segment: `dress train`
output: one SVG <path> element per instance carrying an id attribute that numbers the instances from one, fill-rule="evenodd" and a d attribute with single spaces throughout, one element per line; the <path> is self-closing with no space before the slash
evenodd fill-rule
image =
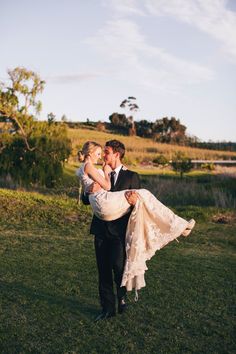
<path id="1" fill-rule="evenodd" d="M 151 259 L 157 250 L 159 250 L 182 234 L 186 231 L 190 233 L 195 224 L 194 220 L 187 221 L 173 213 L 170 209 L 157 200 L 154 195 L 147 190 L 138 190 L 139 197 L 129 219 L 126 234 L 126 261 L 121 286 L 125 286 L 129 292 L 133 289 L 138 290 L 145 286 L 144 274 L 147 269 L 146 261 Z"/>

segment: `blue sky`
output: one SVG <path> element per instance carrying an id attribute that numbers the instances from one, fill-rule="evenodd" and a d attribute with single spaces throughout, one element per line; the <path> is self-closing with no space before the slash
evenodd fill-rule
<path id="1" fill-rule="evenodd" d="M 1 35 L 0 80 L 5 81 L 7 77 L 6 71 L 17 66 L 22 66 L 35 71 L 47 82 L 41 98 L 44 107 L 39 119 L 45 119 L 48 113 L 53 112 L 59 120 L 64 113 L 69 120 L 80 121 L 88 119 L 106 121 L 112 112 L 123 112 L 119 105 L 121 101 L 129 96 L 135 96 L 140 109 L 135 116 L 135 120 L 146 119 L 152 121 L 167 116 L 174 116 L 187 126 L 189 134 L 198 136 L 202 140 L 236 140 L 236 0 L 63 0 L 43 0 L 36 2 L 25 0 L 0 0 L 0 31 Z"/>

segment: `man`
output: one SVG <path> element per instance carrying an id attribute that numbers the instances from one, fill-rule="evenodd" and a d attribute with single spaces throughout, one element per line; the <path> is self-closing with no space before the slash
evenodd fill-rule
<path id="1" fill-rule="evenodd" d="M 118 303 L 118 313 L 122 313 L 126 310 L 127 306 L 125 302 L 126 288 L 120 287 L 124 268 L 126 255 L 125 248 L 125 242 L 126 230 L 130 214 L 131 212 L 122 217 L 113 221 L 104 221 L 94 216 L 91 224 L 90 233 L 95 235 L 95 248 L 98 272 L 99 276 L 99 294 L 102 311 L 94 321 L 106 319 L 116 315 L 116 299 L 113 288 L 113 278 L 116 285 L 116 292 Z M 111 177 L 111 191 L 119 191 L 129 189 L 140 189 L 140 182 L 138 174 L 124 168 L 122 162 L 125 152 L 125 148 L 124 144 L 117 140 L 112 140 L 105 143 L 104 156 L 104 162 L 112 168 Z M 126 192 L 126 198 L 130 205 L 135 205 L 137 198 L 135 191 Z M 90 189 L 91 194 L 98 191 L 101 187 L 95 182 Z M 82 199 L 84 204 L 88 204 L 88 200 L 83 195 Z"/>

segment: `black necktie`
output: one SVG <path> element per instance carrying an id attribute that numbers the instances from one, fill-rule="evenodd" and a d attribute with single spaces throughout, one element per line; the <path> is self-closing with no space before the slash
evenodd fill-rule
<path id="1" fill-rule="evenodd" d="M 109 190 L 114 191 L 115 177 L 116 172 L 114 171 L 113 170 L 110 174 L 111 188 L 111 189 Z"/>

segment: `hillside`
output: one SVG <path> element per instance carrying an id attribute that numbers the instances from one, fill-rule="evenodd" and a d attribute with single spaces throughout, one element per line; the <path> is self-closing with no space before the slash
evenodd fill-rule
<path id="1" fill-rule="evenodd" d="M 236 152 L 232 152 L 211 150 L 187 147 L 169 144 L 157 143 L 150 139 L 142 138 L 137 136 L 133 137 L 114 134 L 107 132 L 103 132 L 87 129 L 72 129 L 68 129 L 70 138 L 72 142 L 73 152 L 73 156 L 76 156 L 77 152 L 87 140 L 93 140 L 103 145 L 104 145 L 107 140 L 118 139 L 122 141 L 125 145 L 127 150 L 126 159 L 126 164 L 135 164 L 146 161 L 152 161 L 157 155 L 162 154 L 166 156 L 169 160 L 178 151 L 183 152 L 192 159 L 213 160 L 219 160 L 236 159 Z"/>

